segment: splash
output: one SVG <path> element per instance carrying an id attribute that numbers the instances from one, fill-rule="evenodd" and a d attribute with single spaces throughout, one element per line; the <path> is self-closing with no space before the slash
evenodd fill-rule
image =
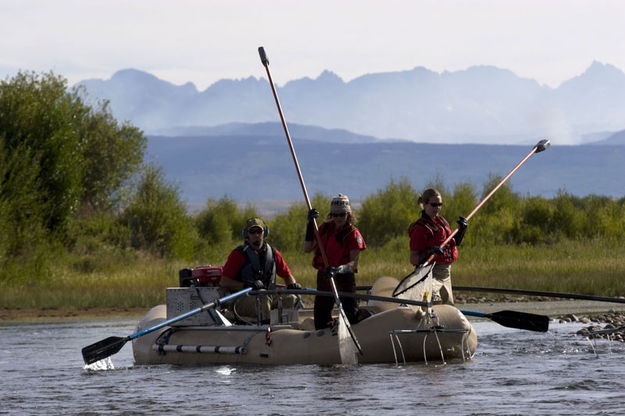
<path id="1" fill-rule="evenodd" d="M 84 366 L 84 370 L 89 371 L 115 370 L 115 368 L 110 357 L 105 358 L 94 363 L 90 364 Z"/>

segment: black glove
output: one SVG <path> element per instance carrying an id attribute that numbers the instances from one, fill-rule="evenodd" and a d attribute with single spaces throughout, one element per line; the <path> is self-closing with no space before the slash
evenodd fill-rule
<path id="1" fill-rule="evenodd" d="M 433 247 L 429 249 L 423 254 L 419 257 L 419 264 L 422 264 L 429 259 L 430 256 L 435 255 L 442 255 L 444 252 L 442 248 L 437 246 L 438 247 Z"/>
<path id="2" fill-rule="evenodd" d="M 319 216 L 320 215 L 318 211 L 314 208 L 310 209 L 307 216 L 307 220 L 308 222 L 312 222 L 313 219 L 317 219 Z"/>
<path id="3" fill-rule="evenodd" d="M 250 283 L 246 283 L 246 287 L 250 287 L 254 289 L 255 290 L 260 290 L 265 289 L 265 287 L 264 283 L 260 280 L 256 280 Z"/>
<path id="4" fill-rule="evenodd" d="M 319 212 L 314 208 L 313 208 L 309 210 L 307 217 L 307 225 L 305 237 L 305 241 L 313 241 L 314 239 L 314 229 L 313 220 L 314 220 L 319 217 Z"/>
<path id="5" fill-rule="evenodd" d="M 337 274 L 339 273 L 339 268 L 337 267 L 327 267 L 324 271 L 326 279 L 332 278 Z"/>
<path id="6" fill-rule="evenodd" d="M 466 230 L 468 226 L 468 222 L 466 218 L 460 216 L 457 221 L 458 227 L 458 231 L 454 237 L 455 243 L 456 241 L 456 246 L 460 246 L 461 243 L 464 237 Z"/>
<path id="7" fill-rule="evenodd" d="M 287 289 L 296 289 L 301 290 L 302 288 L 301 284 L 295 282 L 288 285 L 287 284 Z"/>

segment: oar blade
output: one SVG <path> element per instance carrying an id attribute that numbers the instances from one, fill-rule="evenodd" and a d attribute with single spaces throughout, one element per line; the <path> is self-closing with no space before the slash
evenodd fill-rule
<path id="1" fill-rule="evenodd" d="M 503 326 L 520 329 L 528 330 L 538 332 L 548 332 L 549 318 L 548 316 L 515 311 L 505 310 L 486 315 L 491 319 Z"/>
<path id="2" fill-rule="evenodd" d="M 358 353 L 362 354 L 362 350 L 344 311 L 341 307 L 339 310 L 338 335 L 339 347 L 339 351 L 342 364 L 350 365 L 354 365 L 358 364 Z"/>
<path id="3" fill-rule="evenodd" d="M 125 336 L 125 338 L 112 336 L 90 345 L 83 348 L 82 353 L 84 361 L 87 365 L 91 364 L 106 358 L 118 352 L 130 338 Z"/>

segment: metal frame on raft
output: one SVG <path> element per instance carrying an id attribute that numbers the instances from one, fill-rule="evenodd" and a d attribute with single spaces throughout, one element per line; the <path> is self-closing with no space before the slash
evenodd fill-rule
<path id="1" fill-rule="evenodd" d="M 596 357 L 598 358 L 596 339 L 602 339 L 601 335 L 607 335 L 608 347 L 610 355 L 612 351 L 611 348 L 611 343 L 616 340 L 611 338 L 611 335 L 617 332 L 625 331 L 625 326 L 620 326 L 622 327 L 604 329 L 600 330 L 592 331 L 585 336 L 584 337 L 590 344 Z"/>
<path id="2" fill-rule="evenodd" d="M 468 329 L 450 329 L 437 327 L 433 327 L 428 329 L 395 330 L 389 331 L 389 334 L 395 359 L 396 366 L 399 366 L 394 339 L 396 340 L 402 357 L 403 364 L 406 365 L 405 355 L 399 337 L 400 334 L 406 334 L 425 333 L 423 341 L 423 353 L 425 365 L 428 365 L 426 350 L 427 337 L 429 333 L 434 333 L 441 356 L 441 360 L 444 365 L 446 362 L 438 334 L 439 333 L 463 333 L 461 348 L 463 363 L 468 359 L 465 356 L 465 345 L 468 352 L 468 343 L 467 338 L 469 331 Z"/>

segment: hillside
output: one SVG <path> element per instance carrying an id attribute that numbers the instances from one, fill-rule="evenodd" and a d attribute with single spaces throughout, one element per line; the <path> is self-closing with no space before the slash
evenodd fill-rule
<path id="1" fill-rule="evenodd" d="M 473 144 L 460 145 L 430 144 L 407 142 L 379 142 L 346 144 L 294 139 L 294 146 L 309 193 L 322 192 L 326 194 L 346 193 L 355 200 L 363 198 L 385 187 L 391 179 L 407 178 L 418 190 L 439 177 L 447 187 L 468 181 L 481 191 L 490 174 L 504 176 L 531 150 L 532 146 L 477 145 Z M 191 204 L 203 204 L 208 197 L 220 198 L 226 194 L 239 201 L 302 201 L 302 193 L 290 153 L 284 135 L 266 136 L 245 136 L 181 137 L 148 136 L 148 156 L 162 165 L 168 178 L 178 183 L 186 201 Z M 625 194 L 621 181 L 625 170 L 621 162 L 625 159 L 625 146 L 594 145 L 580 146 L 552 146 L 548 151 L 535 155 L 524 164 L 509 181 L 516 193 L 553 197 L 560 189 L 579 196 L 598 194 L 622 198 Z"/>

